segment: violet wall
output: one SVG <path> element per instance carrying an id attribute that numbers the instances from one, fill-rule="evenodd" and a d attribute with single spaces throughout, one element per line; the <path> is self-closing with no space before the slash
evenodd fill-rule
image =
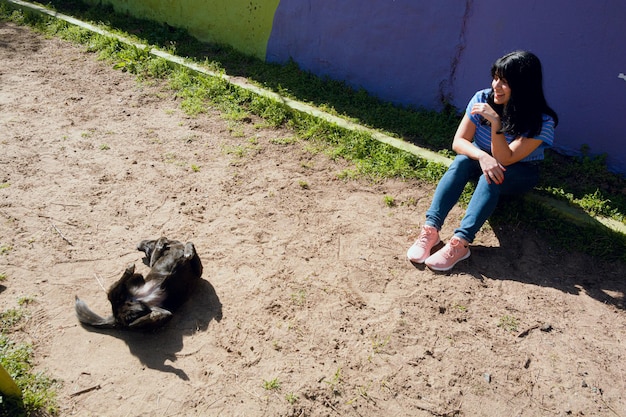
<path id="1" fill-rule="evenodd" d="M 505 2 L 493 0 L 445 0 L 431 1 L 409 0 L 281 0 L 276 11 L 265 58 L 272 62 L 285 62 L 291 58 L 305 70 L 346 82 L 356 88 L 362 88 L 385 100 L 400 104 L 440 109 L 444 100 L 463 110 L 474 91 L 490 86 L 489 68 L 496 58 L 514 49 L 526 49 L 538 54 L 544 66 L 544 81 L 547 99 L 562 119 L 557 130 L 557 147 L 565 153 L 577 154 L 583 145 L 588 145 L 593 153 L 606 153 L 612 170 L 626 175 L 626 74 L 626 46 L 626 0 L 575 1 L 557 0 L 514 0 Z"/>
<path id="2" fill-rule="evenodd" d="M 578 153 L 583 145 L 588 145 L 593 153 L 606 153 L 611 170 L 626 174 L 626 0 L 263 0 L 82 0 L 91 3 L 110 3 L 119 11 L 185 28 L 203 41 L 227 43 L 241 51 L 272 62 L 286 62 L 291 58 L 305 70 L 345 82 L 355 88 L 362 88 L 383 99 L 401 105 L 439 109 L 445 101 L 463 110 L 472 93 L 490 85 L 489 69 L 495 59 L 514 49 L 526 49 L 536 53 L 544 63 L 545 89 L 549 103 L 559 114 L 561 122 L 557 130 L 556 146 L 569 154 Z"/>

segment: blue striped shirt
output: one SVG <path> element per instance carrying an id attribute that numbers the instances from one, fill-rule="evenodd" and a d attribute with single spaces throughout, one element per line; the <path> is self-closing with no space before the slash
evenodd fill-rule
<path id="1" fill-rule="evenodd" d="M 466 109 L 467 115 L 477 128 L 474 137 L 474 144 L 482 150 L 491 153 L 491 127 L 487 124 L 481 124 L 482 116 L 476 114 L 472 116 L 471 111 L 474 104 L 479 103 L 487 103 L 487 98 L 492 89 L 486 89 L 477 92 L 470 101 Z M 533 138 L 544 142 L 529 155 L 520 161 L 521 162 L 544 160 L 544 149 L 553 146 L 554 138 L 554 130 L 555 124 L 553 118 L 544 114 L 543 119 L 543 123 L 539 134 Z M 511 143 L 516 137 L 505 133 L 506 143 Z"/>

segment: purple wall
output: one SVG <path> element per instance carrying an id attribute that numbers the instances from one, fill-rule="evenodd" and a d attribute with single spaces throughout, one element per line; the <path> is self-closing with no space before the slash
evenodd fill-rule
<path id="1" fill-rule="evenodd" d="M 560 116 L 561 122 L 557 130 L 557 147 L 568 154 L 577 153 L 583 144 L 589 145 L 593 153 L 608 153 L 611 169 L 626 174 L 626 123 L 626 80 L 619 78 L 619 73 L 626 73 L 626 0 L 600 0 L 574 3 L 567 0 L 515 0 L 506 2 L 491 0 L 438 0 L 377 0 L 366 2 L 359 0 L 281 0 L 275 15 L 266 58 L 273 62 L 285 62 L 291 58 L 303 68 L 317 74 L 344 81 L 355 88 L 363 88 L 381 98 L 399 104 L 439 109 L 444 98 L 462 110 L 474 91 L 490 86 L 489 68 L 495 59 L 513 49 L 527 49 L 537 54 L 543 62 L 547 100 Z"/>
<path id="2" fill-rule="evenodd" d="M 452 58 L 455 54 L 459 38 L 459 25 L 463 18 L 464 8 L 451 6 L 460 2 L 448 0 L 433 2 L 406 0 L 363 1 L 359 0 L 318 0 L 314 1 L 282 0 L 275 14 L 273 28 L 268 45 L 266 59 L 271 62 L 285 62 L 292 58 L 304 69 L 316 74 L 343 81 L 357 89 L 362 87 L 380 98 L 396 103 L 411 104 L 435 108 L 440 105 L 440 82 L 449 78 Z"/>

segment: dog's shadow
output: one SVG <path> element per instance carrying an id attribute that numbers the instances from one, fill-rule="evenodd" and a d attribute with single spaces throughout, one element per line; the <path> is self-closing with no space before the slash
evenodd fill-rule
<path id="1" fill-rule="evenodd" d="M 183 348 L 183 340 L 185 336 L 189 336 L 208 329 L 209 324 L 214 320 L 218 322 L 222 319 L 222 305 L 214 288 L 207 280 L 200 279 L 192 296 L 173 314 L 173 318 L 162 328 L 152 332 L 146 332 L 125 330 L 97 329 L 85 326 L 88 330 L 113 336 L 125 341 L 131 353 L 139 359 L 141 363 L 149 368 L 161 371 L 174 373 L 183 380 L 190 380 L 185 371 L 165 362 L 175 362 Z"/>

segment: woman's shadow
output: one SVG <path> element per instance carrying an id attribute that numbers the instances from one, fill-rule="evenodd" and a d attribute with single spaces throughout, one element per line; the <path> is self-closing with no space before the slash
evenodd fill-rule
<path id="1" fill-rule="evenodd" d="M 184 370 L 169 364 L 165 361 L 175 362 L 178 354 L 183 348 L 183 340 L 185 336 L 189 336 L 202 331 L 206 331 L 212 320 L 219 322 L 222 318 L 222 305 L 214 288 L 208 281 L 201 279 L 190 299 L 174 312 L 173 318 L 162 328 L 152 332 L 142 332 L 123 330 L 109 330 L 90 328 L 86 327 L 88 330 L 113 336 L 125 341 L 131 353 L 139 359 L 143 365 L 156 370 L 173 373 L 183 380 L 189 380 L 188 376 Z"/>
<path id="2" fill-rule="evenodd" d="M 459 263 L 459 270 L 473 275 L 478 279 L 488 276 L 504 280 L 511 280 L 546 287 L 551 287 L 570 294 L 585 294 L 603 303 L 608 304 L 620 309 L 626 309 L 626 263 L 620 260 L 604 260 L 585 253 L 571 251 L 556 244 L 550 244 L 548 239 L 531 228 L 521 229 L 512 225 L 492 223 L 493 230 L 500 244 L 499 248 L 476 245 L 472 245 L 472 255 L 467 263 Z"/>
<path id="3" fill-rule="evenodd" d="M 446 274 L 462 272 L 472 275 L 479 280 L 489 277 L 494 279 L 515 281 L 546 287 L 551 287 L 570 294 L 584 294 L 604 303 L 626 311 L 626 263 L 623 259 L 626 252 L 625 238 L 608 229 L 595 219 L 586 217 L 584 226 L 573 222 L 563 231 L 554 231 L 562 240 L 587 239 L 595 245 L 597 251 L 603 253 L 613 260 L 606 260 L 592 254 L 571 251 L 561 245 L 549 243 L 551 238 L 530 225 L 521 225 L 511 220 L 506 214 L 521 211 L 521 199 L 517 198 L 502 199 L 489 223 L 499 243 L 499 248 L 472 243 L 470 259 L 459 262 L 451 271 L 439 274 Z M 444 246 L 442 242 L 433 249 L 433 253 Z M 417 268 L 424 269 L 424 264 L 413 265 Z"/>

